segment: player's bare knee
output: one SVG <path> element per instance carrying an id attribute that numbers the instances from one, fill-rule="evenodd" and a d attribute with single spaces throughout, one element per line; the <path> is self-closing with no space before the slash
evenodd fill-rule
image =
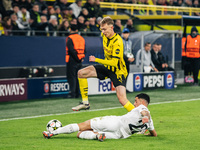
<path id="1" fill-rule="evenodd" d="M 90 120 L 88 120 L 82 123 L 77 124 L 79 125 L 79 131 L 82 131 L 91 130 Z"/>
<path id="2" fill-rule="evenodd" d="M 78 71 L 78 78 L 82 78 L 83 74 L 83 73 L 82 69 Z"/>

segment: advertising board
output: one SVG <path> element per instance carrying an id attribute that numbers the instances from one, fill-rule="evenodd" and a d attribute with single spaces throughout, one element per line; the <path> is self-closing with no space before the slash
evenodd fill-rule
<path id="1" fill-rule="evenodd" d="M 66 96 L 70 93 L 70 89 L 69 84 L 66 78 L 30 78 L 32 79 L 28 79 L 28 99 L 37 99 L 41 98 L 58 97 Z"/>
<path id="2" fill-rule="evenodd" d="M 27 80 L 25 79 L 6 79 L 4 80 L 0 80 L 0 102 L 7 101 L 22 100 L 26 100 L 27 98 Z"/>

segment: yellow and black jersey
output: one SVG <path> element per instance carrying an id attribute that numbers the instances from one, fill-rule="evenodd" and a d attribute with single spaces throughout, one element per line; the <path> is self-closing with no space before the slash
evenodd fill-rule
<path id="1" fill-rule="evenodd" d="M 101 35 L 103 39 L 103 46 L 105 59 L 101 59 L 97 58 L 96 57 L 95 62 L 97 62 L 104 65 L 105 67 L 114 72 L 118 76 L 123 74 L 125 78 L 126 78 L 128 74 L 127 71 L 124 59 L 123 58 L 123 52 L 124 50 L 123 45 L 123 41 L 120 35 L 119 35 L 115 33 L 111 38 L 107 38 L 105 35 L 101 34 Z"/>

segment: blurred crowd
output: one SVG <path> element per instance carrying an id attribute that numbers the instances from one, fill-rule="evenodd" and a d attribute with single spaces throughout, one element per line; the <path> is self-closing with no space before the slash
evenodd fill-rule
<path id="1" fill-rule="evenodd" d="M 78 30 L 82 32 L 95 31 L 100 33 L 99 28 L 99 23 L 102 18 L 102 12 L 100 8 L 100 0 L 89 0 L 84 4 L 82 4 L 82 0 L 77 0 L 73 3 L 70 3 L 66 0 L 58 0 L 50 4 L 46 1 L 42 0 L 2 0 L 0 6 L 0 34 L 3 35 L 31 35 L 29 34 L 48 36 L 52 36 L 55 34 L 62 36 L 67 36 L 71 24 L 78 24 Z"/>
<path id="2" fill-rule="evenodd" d="M 28 35 L 51 36 L 66 36 L 69 34 L 70 24 L 78 24 L 78 30 L 84 33 L 94 36 L 100 34 L 99 24 L 102 18 L 103 13 L 100 7 L 100 1 L 109 2 L 125 3 L 138 4 L 144 4 L 168 6 L 199 7 L 199 0 L 185 0 L 184 2 L 181 0 L 88 0 L 83 4 L 82 0 L 77 0 L 73 3 L 69 3 L 68 0 L 44 1 L 46 0 L 0 0 L 0 35 L 7 35 L 5 36 L 14 35 Z M 122 31 L 122 27 L 121 20 L 117 19 L 115 22 L 115 32 L 119 33 Z M 133 23 L 131 19 L 127 19 L 125 26 L 127 28 L 132 32 L 136 31 L 132 26 Z M 139 14 L 145 14 L 145 10 L 140 10 Z M 199 13 L 193 14 L 199 16 Z"/>

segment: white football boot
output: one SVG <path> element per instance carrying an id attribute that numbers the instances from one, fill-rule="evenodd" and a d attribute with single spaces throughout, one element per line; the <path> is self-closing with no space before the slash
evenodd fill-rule
<path id="1" fill-rule="evenodd" d="M 72 110 L 75 111 L 86 110 L 90 109 L 90 104 L 84 104 L 83 102 L 79 102 L 81 103 L 77 106 L 76 107 L 72 107 Z"/>

